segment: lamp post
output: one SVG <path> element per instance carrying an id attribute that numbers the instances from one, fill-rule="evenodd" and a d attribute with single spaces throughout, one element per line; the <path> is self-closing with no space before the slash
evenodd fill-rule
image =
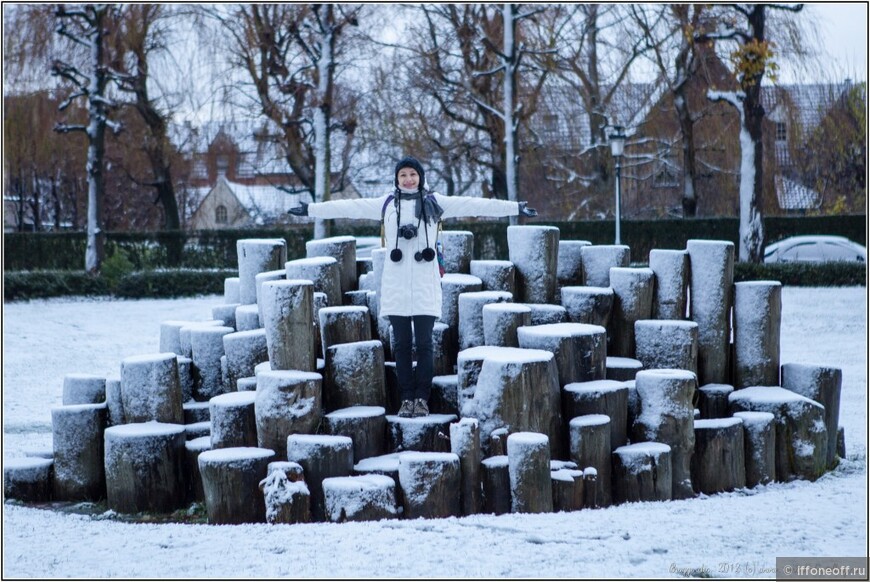
<path id="1" fill-rule="evenodd" d="M 615 244 L 621 244 L 620 227 L 620 210 L 621 206 L 620 195 L 620 181 L 621 159 L 623 154 L 626 136 L 623 132 L 623 126 L 613 126 L 613 132 L 608 136 L 611 147 L 611 152 L 615 160 Z"/>

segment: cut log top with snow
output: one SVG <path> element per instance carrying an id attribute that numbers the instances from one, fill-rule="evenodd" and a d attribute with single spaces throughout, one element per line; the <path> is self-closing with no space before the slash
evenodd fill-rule
<path id="1" fill-rule="evenodd" d="M 255 367 L 255 373 L 259 381 L 273 381 L 278 383 L 287 382 L 300 382 L 318 380 L 322 380 L 322 375 L 316 372 L 312 372 L 293 370 L 270 370 L 267 361 Z"/>
<path id="2" fill-rule="evenodd" d="M 332 435 L 296 434 L 287 437 L 297 451 L 317 449 L 324 446 L 336 448 L 345 448 L 353 446 L 351 437 Z"/>
<path id="3" fill-rule="evenodd" d="M 624 445 L 614 450 L 614 453 L 623 457 L 640 456 L 649 456 L 671 452 L 671 447 L 663 443 L 651 442 L 647 441 L 628 445 Z"/>
<path id="4" fill-rule="evenodd" d="M 388 415 L 385 417 L 388 422 L 393 423 L 398 423 L 404 426 L 414 425 L 425 426 L 448 424 L 457 420 L 456 415 L 450 414 L 431 414 L 421 417 L 412 417 L 408 418 L 395 415 Z"/>
<path id="5" fill-rule="evenodd" d="M 472 275 L 456 273 L 445 273 L 441 280 L 443 284 L 450 284 L 463 286 L 482 285 L 482 280 L 478 277 Z"/>
<path id="6" fill-rule="evenodd" d="M 163 353 L 129 356 L 122 359 L 122 366 L 144 363 L 151 363 L 162 362 L 168 360 L 174 360 L 178 357 L 175 353 L 169 352 L 163 352 Z M 232 333 L 233 328 L 217 328 L 211 327 L 207 329 L 225 329 Z"/>
<path id="7" fill-rule="evenodd" d="M 637 372 L 636 381 L 640 381 L 643 379 L 654 381 L 671 379 L 669 380 L 683 380 L 687 381 L 696 379 L 696 375 L 690 371 L 679 369 L 653 369 L 649 370 L 644 370 Z"/>
<path id="8" fill-rule="evenodd" d="M 352 242 L 356 241 L 355 237 L 347 235 L 337 236 L 319 239 L 314 239 L 306 242 L 306 247 L 311 246 L 315 246 L 323 244 L 335 244 Z"/>
<path id="9" fill-rule="evenodd" d="M 400 468 L 402 464 L 437 463 L 459 464 L 459 456 L 454 453 L 449 453 L 406 451 L 398 454 Z"/>
<path id="10" fill-rule="evenodd" d="M 237 241 L 237 245 L 251 246 L 253 247 L 262 246 L 272 248 L 277 245 L 286 245 L 286 240 L 279 238 L 270 239 L 268 238 L 258 238 L 254 239 L 240 239 Z"/>
<path id="11" fill-rule="evenodd" d="M 321 318 L 327 317 L 328 315 L 335 314 L 368 314 L 369 311 L 367 307 L 363 306 L 332 306 L 319 309 L 319 314 Z"/>
<path id="12" fill-rule="evenodd" d="M 591 426 L 595 426 L 608 424 L 610 421 L 610 417 L 603 414 L 591 414 L 574 417 L 570 420 L 569 425 L 570 427 Z"/>
<path id="13" fill-rule="evenodd" d="M 353 406 L 334 411 L 325 415 L 332 419 L 352 418 L 375 417 L 385 415 L 385 410 L 383 407 L 375 406 Z"/>
<path id="14" fill-rule="evenodd" d="M 734 391 L 733 386 L 728 384 L 721 384 L 711 383 L 698 387 L 701 391 L 712 394 L 729 394 Z"/>
<path id="15" fill-rule="evenodd" d="M 725 429 L 742 423 L 742 419 L 739 417 L 726 417 L 728 418 L 706 419 L 694 420 L 694 428 L 703 430 L 708 429 Z"/>
<path id="16" fill-rule="evenodd" d="M 467 301 L 511 301 L 513 298 L 509 292 L 501 291 L 475 291 L 471 292 L 467 292 L 459 294 L 459 299 L 460 303 Z"/>
<path id="17" fill-rule="evenodd" d="M 212 448 L 210 436 L 204 436 L 193 439 L 185 441 L 185 447 L 187 451 L 194 452 L 202 452 L 208 450 Z"/>
<path id="18" fill-rule="evenodd" d="M 694 321 L 682 320 L 671 320 L 649 319 L 647 320 L 639 320 L 635 322 L 635 327 L 650 328 L 654 328 L 659 329 L 665 332 L 669 330 L 688 330 L 698 328 L 698 324 Z"/>
<path id="19" fill-rule="evenodd" d="M 783 404 L 800 403 L 806 403 L 819 408 L 824 408 L 821 404 L 807 398 L 789 390 L 776 386 L 754 386 L 732 392 L 729 396 L 729 402 L 736 402 L 741 401 L 748 402 L 754 405 L 764 406 L 768 405 L 777 407 Z"/>
<path id="20" fill-rule="evenodd" d="M 32 457 L 18 457 L 3 460 L 4 472 L 8 470 L 13 470 L 17 472 L 17 476 L 19 480 L 23 480 L 30 476 L 34 478 L 42 475 L 42 471 L 54 463 L 53 459 Z"/>
<path id="21" fill-rule="evenodd" d="M 378 474 L 368 474 L 346 477 L 331 477 L 323 480 L 323 489 L 327 489 L 334 493 L 341 492 L 357 492 L 366 489 L 380 489 L 384 488 L 395 487 L 395 481 L 390 477 Z"/>
<path id="22" fill-rule="evenodd" d="M 243 392 L 231 392 L 212 397 L 209 402 L 214 405 L 219 406 L 241 406 L 253 404 L 256 398 L 256 392 L 252 391 L 245 391 Z"/>
<path id="23" fill-rule="evenodd" d="M 390 453 L 390 454 L 367 458 L 360 461 L 354 466 L 354 472 L 359 473 L 394 473 L 398 471 L 400 459 L 400 455 L 408 453 Z"/>
<path id="24" fill-rule="evenodd" d="M 536 447 L 546 445 L 549 443 L 549 438 L 545 434 L 530 432 L 517 432 L 509 435 L 507 440 L 508 446 L 508 451 L 510 452 L 512 446 L 529 447 Z"/>
<path id="25" fill-rule="evenodd" d="M 521 304 L 506 302 L 500 302 L 498 303 L 493 303 L 485 305 L 483 309 L 487 311 L 499 311 L 517 313 L 531 313 L 531 308 L 525 305 Z M 463 293 L 460 297 L 460 300 L 464 294 Z"/>
<path id="26" fill-rule="evenodd" d="M 292 260 L 285 263 L 285 267 L 291 267 L 295 266 L 304 267 L 319 267 L 328 265 L 337 264 L 337 260 L 333 257 L 311 257 L 309 258 L 304 258 Z"/>
<path id="27" fill-rule="evenodd" d="M 635 369 L 639 370 L 642 368 L 642 364 L 639 360 L 632 358 L 613 356 L 607 356 L 606 363 L 607 368 L 630 369 Z"/>
<path id="28" fill-rule="evenodd" d="M 506 455 L 498 455 L 483 459 L 482 464 L 488 468 L 494 469 L 495 468 L 507 468 L 509 465 L 509 457 Z"/>
<path id="29" fill-rule="evenodd" d="M 144 438 L 158 436 L 162 436 L 185 433 L 185 426 L 178 424 L 153 422 L 134 423 L 115 426 L 106 429 L 106 435 L 112 435 L 124 438 L 135 438 L 139 437 Z"/>
<path id="30" fill-rule="evenodd" d="M 86 404 L 64 405 L 52 406 L 50 410 L 53 413 L 59 413 L 67 415 L 75 415 L 80 412 L 88 411 L 105 410 L 107 407 L 106 403 L 99 403 L 95 404 Z"/>
<path id="31" fill-rule="evenodd" d="M 552 352 L 544 350 L 504 347 L 490 346 L 478 346 L 458 352 L 457 362 L 472 360 L 491 360 L 499 362 L 532 363 L 530 362 L 550 361 L 554 357 Z"/>
<path id="32" fill-rule="evenodd" d="M 617 380 L 597 380 L 582 382 L 569 383 L 564 386 L 564 390 L 569 392 L 582 393 L 597 394 L 627 389 L 626 383 L 618 381 Z"/>
<path id="33" fill-rule="evenodd" d="M 275 454 L 274 450 L 256 447 L 230 447 L 232 448 L 215 449 L 202 452 L 199 456 L 200 463 L 230 463 L 240 461 L 249 461 L 273 457 Z"/>
<path id="34" fill-rule="evenodd" d="M 587 324 L 575 323 L 553 323 L 548 324 L 518 327 L 518 334 L 527 336 L 546 337 L 570 337 L 600 334 L 606 334 L 605 328 L 600 326 Z"/>

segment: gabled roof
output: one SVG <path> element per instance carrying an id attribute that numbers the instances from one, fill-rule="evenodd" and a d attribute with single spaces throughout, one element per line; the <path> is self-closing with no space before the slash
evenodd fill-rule
<path id="1" fill-rule="evenodd" d="M 797 210 L 816 209 L 821 206 L 821 197 L 819 193 L 795 181 L 780 175 L 776 175 L 775 180 L 776 194 L 779 206 L 782 210 Z"/>
<path id="2" fill-rule="evenodd" d="M 805 132 L 810 133 L 818 126 L 834 104 L 853 85 L 847 81 L 842 83 L 812 84 L 797 84 L 770 86 L 762 86 L 762 103 L 765 109 L 767 118 L 775 122 L 787 122 L 796 118 Z"/>

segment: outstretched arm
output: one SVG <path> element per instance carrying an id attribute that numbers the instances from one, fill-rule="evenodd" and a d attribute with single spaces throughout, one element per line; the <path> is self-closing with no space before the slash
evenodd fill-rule
<path id="1" fill-rule="evenodd" d="M 536 216 L 537 212 L 527 207 L 525 202 L 514 202 L 501 200 L 459 196 L 449 197 L 437 194 L 436 198 L 439 204 L 444 210 L 442 218 L 450 218 L 466 216 L 491 216 L 495 217 L 514 216 L 521 214 L 528 216 Z"/>
<path id="2" fill-rule="evenodd" d="M 371 198 L 333 201 L 303 205 L 290 211 L 290 213 L 299 216 L 309 216 L 317 218 L 328 219 L 340 218 L 380 220 L 383 206 L 387 199 L 387 195 L 377 198 Z"/>

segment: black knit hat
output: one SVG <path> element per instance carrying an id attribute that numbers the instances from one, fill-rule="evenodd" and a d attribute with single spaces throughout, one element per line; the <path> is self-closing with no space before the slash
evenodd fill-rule
<path id="1" fill-rule="evenodd" d="M 399 171 L 404 168 L 413 168 L 418 174 L 420 179 L 419 183 L 418 190 L 422 191 L 425 183 L 425 173 L 422 166 L 418 160 L 410 156 L 406 156 L 397 163 L 394 174 L 394 182 L 397 189 L 399 188 L 398 175 Z"/>

